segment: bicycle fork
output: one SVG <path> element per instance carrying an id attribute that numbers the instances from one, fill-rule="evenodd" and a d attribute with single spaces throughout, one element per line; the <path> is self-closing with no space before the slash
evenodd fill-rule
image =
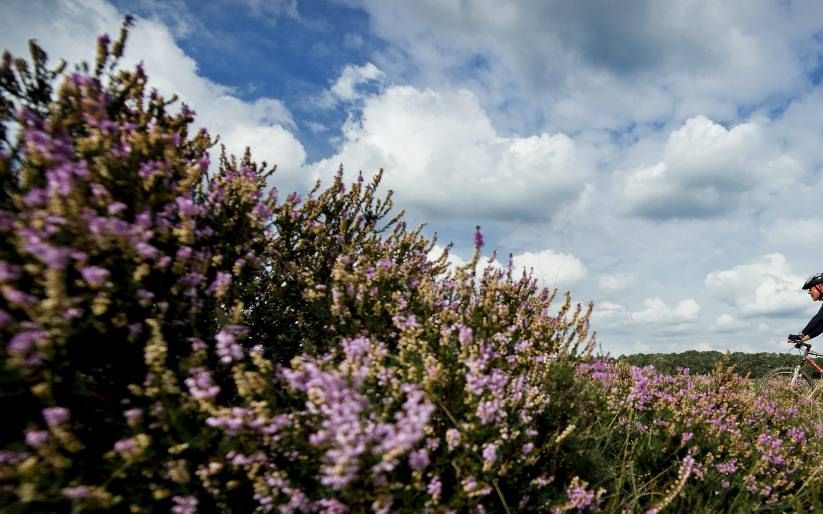
<path id="1" fill-rule="evenodd" d="M 802 366 L 802 362 L 795 366 L 790 384 L 793 388 L 795 386 L 800 375 L 800 370 Z M 815 362 L 812 358 L 807 355 L 804 359 L 809 363 L 823 376 L 823 368 Z"/>
<path id="2" fill-rule="evenodd" d="M 790 386 L 793 387 L 796 385 L 797 380 L 800 375 L 801 364 L 797 364 L 794 368 L 793 374 L 791 379 Z M 815 366 L 817 366 L 816 363 Z"/>

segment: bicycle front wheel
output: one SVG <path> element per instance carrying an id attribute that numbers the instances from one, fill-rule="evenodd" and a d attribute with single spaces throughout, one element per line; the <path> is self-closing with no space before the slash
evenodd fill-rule
<path id="1" fill-rule="evenodd" d="M 763 392 L 769 393 L 774 392 L 785 391 L 797 396 L 808 396 L 812 389 L 812 383 L 811 379 L 802 373 L 794 374 L 794 369 L 790 368 L 781 368 L 773 371 L 758 381 L 758 388 Z"/>

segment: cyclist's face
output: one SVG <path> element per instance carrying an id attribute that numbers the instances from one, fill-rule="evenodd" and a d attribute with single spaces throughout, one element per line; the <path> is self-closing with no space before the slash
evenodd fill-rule
<path id="1" fill-rule="evenodd" d="M 813 301 L 817 301 L 820 300 L 822 295 L 820 289 L 821 289 L 821 285 L 815 285 L 815 286 L 809 289 L 809 293 Z"/>

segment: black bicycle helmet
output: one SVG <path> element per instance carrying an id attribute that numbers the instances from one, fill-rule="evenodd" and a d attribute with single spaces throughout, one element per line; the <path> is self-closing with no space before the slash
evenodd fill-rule
<path id="1" fill-rule="evenodd" d="M 808 278 L 804 284 L 802 289 L 805 290 L 809 289 L 814 286 L 819 284 L 823 284 L 823 273 L 816 273 Z"/>

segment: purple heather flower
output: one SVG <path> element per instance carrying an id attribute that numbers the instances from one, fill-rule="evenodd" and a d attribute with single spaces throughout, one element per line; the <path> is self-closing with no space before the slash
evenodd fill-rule
<path id="1" fill-rule="evenodd" d="M 201 339 L 197 338 L 189 338 L 189 341 L 191 345 L 192 349 L 192 351 L 195 351 L 206 350 L 208 347 L 205 342 Z"/>
<path id="2" fill-rule="evenodd" d="M 140 241 L 135 244 L 135 248 L 138 254 L 142 257 L 149 259 L 156 259 L 160 251 L 155 247 L 147 243 Z"/>
<path id="3" fill-rule="evenodd" d="M 206 280 L 206 278 L 203 274 L 195 272 L 190 272 L 185 275 L 178 280 L 180 284 L 186 287 L 194 287 L 200 284 Z"/>
<path id="4" fill-rule="evenodd" d="M 44 241 L 45 234 L 29 229 L 22 230 L 26 242 L 23 247 L 24 251 L 28 252 L 36 257 L 50 268 L 55 269 L 64 269 L 72 251 L 66 248 L 56 247 Z"/>
<path id="5" fill-rule="evenodd" d="M 23 203 L 28 207 L 35 207 L 33 208 L 41 207 L 45 205 L 48 199 L 48 195 L 46 190 L 41 188 L 33 188 L 27 192 L 23 199 Z"/>
<path id="6" fill-rule="evenodd" d="M 40 330 L 36 327 L 32 327 L 32 329 L 18 332 L 12 337 L 7 347 L 7 352 L 19 354 L 28 354 L 35 350 L 35 346 L 37 342 L 48 338 L 48 332 Z"/>
<path id="7" fill-rule="evenodd" d="M 497 458 L 497 445 L 491 443 L 483 446 L 482 454 L 484 461 L 484 465 L 490 466 L 493 465 Z"/>
<path id="8" fill-rule="evenodd" d="M 254 208 L 252 212 L 259 218 L 264 220 L 269 218 L 272 213 L 271 209 L 262 203 L 258 203 Z"/>
<path id="9" fill-rule="evenodd" d="M 21 268 L 20 266 L 11 264 L 5 261 L 0 261 L 0 282 L 5 282 L 12 281 L 18 279 L 20 274 Z"/>
<path id="10" fill-rule="evenodd" d="M 484 239 L 480 226 L 476 226 L 476 231 L 474 237 L 474 244 L 476 249 L 480 249 L 484 244 Z"/>
<path id="11" fill-rule="evenodd" d="M 532 484 L 540 488 L 545 487 L 549 485 L 554 482 L 555 478 L 553 475 L 551 476 L 542 475 L 532 480 Z"/>
<path id="12" fill-rule="evenodd" d="M 254 414 L 250 409 L 238 407 L 233 407 L 228 414 L 216 417 L 214 416 L 207 418 L 206 422 L 208 426 L 224 429 L 228 435 L 233 436 L 237 435 L 244 427 L 255 429 L 260 427 L 261 423 L 254 418 Z"/>
<path id="13" fill-rule="evenodd" d="M 432 498 L 436 503 L 440 499 L 442 491 L 442 483 L 439 477 L 435 476 L 431 480 L 427 486 L 427 492 Z"/>
<path id="14" fill-rule="evenodd" d="M 322 499 L 315 502 L 314 506 L 317 510 L 323 514 L 345 514 L 349 510 L 347 506 L 339 501 L 335 499 Z"/>
<path id="15" fill-rule="evenodd" d="M 411 453 L 409 457 L 409 464 L 411 468 L 417 470 L 421 470 L 425 468 L 429 465 L 429 457 L 427 449 L 421 449 Z"/>
<path id="16" fill-rule="evenodd" d="M 269 512 L 273 510 L 274 506 L 274 499 L 272 496 L 255 493 L 253 497 L 260 507 L 263 512 Z M 281 509 L 281 512 L 291 512 L 287 509 Z"/>
<path id="17" fill-rule="evenodd" d="M 148 240 L 152 235 L 151 229 L 152 217 L 152 212 L 149 208 L 135 215 L 135 224 L 130 228 L 133 235 L 142 240 Z"/>
<path id="18" fill-rule="evenodd" d="M 420 325 L 417 321 L 416 317 L 412 313 L 408 317 L 404 317 L 400 315 L 393 316 L 393 321 L 396 327 L 402 330 L 413 330 L 420 327 Z"/>
<path id="19" fill-rule="evenodd" d="M 151 302 L 154 298 L 155 294 L 150 291 L 143 289 L 138 289 L 137 294 L 137 296 L 140 301 L 147 302 Z"/>
<path id="20" fill-rule="evenodd" d="M 487 424 L 497 420 L 504 419 L 507 414 L 503 408 L 500 400 L 496 399 L 492 400 L 484 401 L 479 402 L 475 413 L 482 423 Z"/>
<path id="21" fill-rule="evenodd" d="M 455 428 L 451 428 L 446 431 L 446 436 L 447 446 L 450 452 L 459 445 L 461 441 L 461 435 L 459 431 Z"/>
<path id="22" fill-rule="evenodd" d="M 73 180 L 72 166 L 68 163 L 46 171 L 46 176 L 48 184 L 49 193 L 65 197 L 70 194 Z"/>
<path id="23" fill-rule="evenodd" d="M 797 427 L 792 427 L 787 431 L 787 435 L 793 439 L 796 443 L 801 443 L 806 440 L 806 435 L 805 431 L 801 428 Z"/>
<path id="24" fill-rule="evenodd" d="M 34 305 L 37 301 L 37 297 L 9 287 L 2 288 L 3 294 L 10 303 L 14 303 L 20 305 Z"/>
<path id="25" fill-rule="evenodd" d="M 206 226 L 204 227 L 199 229 L 195 231 L 195 233 L 196 237 L 201 238 L 208 238 L 213 236 L 214 234 L 214 230 L 210 227 Z"/>
<path id="26" fill-rule="evenodd" d="M 92 183 L 90 186 L 92 195 L 96 201 L 102 201 L 106 199 L 108 195 L 108 192 L 105 187 L 97 183 Z"/>
<path id="27" fill-rule="evenodd" d="M 230 273 L 222 272 L 218 272 L 215 279 L 208 289 L 207 292 L 211 294 L 212 293 L 225 291 L 232 282 L 232 276 Z"/>
<path id="28" fill-rule="evenodd" d="M 55 427 L 63 424 L 69 421 L 70 417 L 70 411 L 63 407 L 50 407 L 42 410 L 42 414 L 48 426 Z"/>
<path id="29" fill-rule="evenodd" d="M 595 498 L 594 492 L 586 490 L 583 486 L 580 485 L 579 481 L 576 477 L 572 480 L 572 484 L 567 489 L 567 496 L 572 507 L 578 510 L 582 510 L 587 508 L 591 505 Z"/>
<path id="30" fill-rule="evenodd" d="M 107 211 L 110 216 L 114 216 L 122 212 L 127 209 L 127 205 L 121 202 L 113 202 L 107 206 Z"/>
<path id="31" fill-rule="evenodd" d="M 97 266 L 88 266 L 81 269 L 80 271 L 83 278 L 91 287 L 97 288 L 103 285 L 110 275 L 110 273 L 107 269 Z"/>
<path id="32" fill-rule="evenodd" d="M 132 340 L 138 336 L 142 332 L 143 328 L 142 323 L 136 322 L 137 323 L 132 323 L 127 326 L 128 331 L 130 340 Z"/>
<path id="33" fill-rule="evenodd" d="M 413 385 L 407 384 L 401 387 L 408 397 L 403 405 L 403 411 L 396 415 L 397 422 L 393 425 L 382 425 L 384 433 L 382 444 L 378 445 L 378 452 L 387 453 L 398 451 L 407 451 L 421 440 L 424 436 L 424 430 L 435 407 L 426 401 L 423 393 Z"/>
<path id="34" fill-rule="evenodd" d="M 15 226 L 16 217 L 7 211 L 0 209 L 0 229 L 5 231 L 10 230 Z"/>
<path id="35" fill-rule="evenodd" d="M 235 326 L 228 326 L 216 335 L 215 339 L 217 344 L 216 349 L 217 353 L 220 358 L 221 362 L 228 364 L 232 362 L 242 360 L 243 356 L 242 347 L 236 341 L 235 336 L 239 327 Z"/>
<path id="36" fill-rule="evenodd" d="M 394 261 L 388 258 L 381 258 L 377 263 L 377 269 L 384 273 L 389 272 L 393 269 L 394 265 Z"/>
<path id="37" fill-rule="evenodd" d="M 192 496 L 175 496 L 171 499 L 174 504 L 171 510 L 172 514 L 193 514 L 197 513 L 198 499 Z"/>
<path id="38" fill-rule="evenodd" d="M 13 321 L 12 317 L 9 313 L 4 310 L 0 309 L 0 329 L 3 329 L 10 325 Z"/>
<path id="39" fill-rule="evenodd" d="M 210 372 L 202 368 L 197 367 L 190 370 L 191 377 L 185 379 L 185 383 L 194 398 L 199 399 L 213 399 L 220 393 L 220 387 L 214 384 Z"/>
<path id="40" fill-rule="evenodd" d="M 176 259 L 182 261 L 188 260 L 192 254 L 192 248 L 188 246 L 181 246 L 177 251 L 176 255 Z"/>
<path id="41" fill-rule="evenodd" d="M 29 454 L 25 452 L 8 451 L 4 450 L 0 450 L 0 464 L 16 465 L 28 458 Z"/>
<path id="42" fill-rule="evenodd" d="M 64 497 L 71 499 L 80 499 L 87 498 L 91 494 L 91 490 L 88 486 L 84 485 L 78 485 L 80 486 L 67 487 L 62 489 L 62 493 Z"/>
<path id="43" fill-rule="evenodd" d="M 459 329 L 459 340 L 461 344 L 466 345 L 472 342 L 472 338 L 473 336 L 471 328 L 460 324 Z"/>
<path id="44" fill-rule="evenodd" d="M 116 441 L 113 448 L 117 453 L 123 454 L 128 452 L 136 447 L 136 442 L 134 438 L 127 438 Z"/>
<path id="45" fill-rule="evenodd" d="M 139 421 L 142 417 L 143 413 L 142 409 L 138 408 L 133 408 L 127 410 L 123 412 L 124 417 L 130 422 L 135 422 Z"/>
<path id="46" fill-rule="evenodd" d="M 461 482 L 462 487 L 464 492 L 471 496 L 484 496 L 488 495 L 491 491 L 491 487 L 487 486 L 481 488 L 475 477 L 469 476 Z"/>
<path id="47" fill-rule="evenodd" d="M 189 217 L 195 216 L 201 213 L 202 208 L 194 203 L 190 196 L 188 197 L 178 197 L 176 200 L 176 204 L 179 210 L 181 215 Z"/>
<path id="48" fill-rule="evenodd" d="M 25 440 L 28 445 L 36 448 L 40 447 L 44 445 L 49 441 L 50 437 L 49 433 L 47 431 L 39 430 L 30 430 L 25 432 Z"/>

